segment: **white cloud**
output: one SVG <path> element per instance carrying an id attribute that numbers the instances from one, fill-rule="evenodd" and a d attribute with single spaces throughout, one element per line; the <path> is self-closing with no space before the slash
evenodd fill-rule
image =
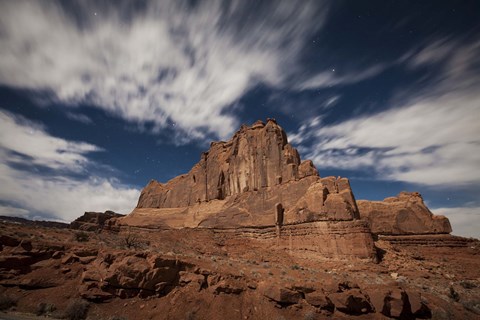
<path id="1" fill-rule="evenodd" d="M 235 115 L 229 112 L 228 107 L 241 97 L 247 90 L 261 81 L 273 85 L 279 85 L 288 77 L 287 66 L 293 64 L 306 39 L 323 25 L 326 8 L 322 1 L 306 1 L 299 5 L 290 1 L 280 1 L 273 4 L 236 1 L 229 3 L 218 1 L 199 2 L 193 6 L 186 1 L 147 1 L 145 10 L 138 10 L 130 1 L 117 1 L 110 6 L 102 6 L 93 1 L 72 2 L 73 10 L 68 10 L 57 1 L 12 1 L 2 3 L 0 14 L 0 83 L 9 86 L 50 92 L 60 102 L 74 105 L 84 102 L 92 103 L 127 120 L 139 123 L 152 122 L 157 130 L 165 127 L 170 120 L 190 138 L 201 138 L 210 133 L 222 138 L 228 137 L 238 124 Z"/>
<path id="2" fill-rule="evenodd" d="M 346 72 L 342 73 L 337 69 L 332 69 L 315 75 L 303 81 L 296 85 L 296 88 L 300 90 L 313 89 L 317 89 L 341 85 L 351 84 L 359 82 L 375 76 L 381 73 L 387 68 L 387 64 L 377 64 L 363 70 L 352 71 L 350 70 Z"/>
<path id="3" fill-rule="evenodd" d="M 101 151 L 101 148 L 87 143 L 69 141 L 49 135 L 42 126 L 25 119 L 0 110 L 0 155 L 6 161 L 19 163 L 25 161 L 25 157 L 31 160 L 31 164 L 40 165 L 53 169 L 61 169 L 75 171 L 80 171 L 88 161 L 84 154 L 96 151 Z"/>
<path id="4" fill-rule="evenodd" d="M 354 118 L 331 125 L 324 125 L 316 119 L 305 123 L 294 135 L 294 142 L 300 145 L 307 158 L 312 158 L 319 168 L 359 169 L 368 167 L 374 170 L 380 178 L 437 186 L 468 184 L 480 184 L 480 171 L 478 167 L 480 160 L 480 78 L 475 68 L 480 61 L 480 41 L 468 45 L 457 47 L 455 51 L 448 51 L 453 45 L 445 43 L 441 59 L 432 59 L 431 63 L 442 62 L 437 68 L 441 71 L 437 77 L 431 81 L 431 86 L 418 92 L 410 97 L 403 97 L 403 103 L 381 112 Z M 418 55 L 410 56 L 411 61 L 425 61 L 426 51 L 421 51 Z M 439 43 L 432 46 L 438 49 Z"/>
<path id="5" fill-rule="evenodd" d="M 436 214 L 448 216 L 453 230 L 452 234 L 462 236 L 468 237 L 472 237 L 480 239 L 480 207 L 456 207 L 452 208 L 439 208 L 431 210 Z"/>
<path id="6" fill-rule="evenodd" d="M 5 112 L 0 112 L 0 199 L 13 205 L 5 205 L 0 207 L 0 214 L 21 216 L 31 218 L 42 215 L 51 219 L 70 221 L 81 215 L 86 211 L 104 211 L 108 209 L 123 213 L 129 213 L 135 205 L 139 195 L 139 190 L 123 185 L 117 181 L 94 176 L 87 178 L 70 178 L 69 173 L 86 173 L 88 166 L 92 164 L 86 156 L 90 152 L 102 150 L 96 146 L 82 142 L 69 141 L 49 135 L 42 126 Z M 32 170 L 32 165 L 39 165 L 52 170 L 54 173 L 41 173 L 41 170 Z"/>
<path id="7" fill-rule="evenodd" d="M 413 52 L 407 53 L 404 57 L 412 67 L 417 67 L 422 65 L 426 65 L 440 62 L 448 57 L 453 51 L 457 46 L 457 44 L 447 38 L 445 38 L 436 40 L 422 48 L 417 52 Z"/>
<path id="8" fill-rule="evenodd" d="M 0 215 L 5 216 L 12 216 L 19 217 L 17 216 L 24 217 L 28 217 L 29 213 L 29 211 L 25 209 L 20 208 L 11 206 L 4 206 L 0 205 Z"/>
<path id="9" fill-rule="evenodd" d="M 80 216 L 86 211 L 99 211 L 112 210 L 116 212 L 127 214 L 135 207 L 139 194 L 139 190 L 122 185 L 116 181 L 112 181 L 104 178 L 94 177 L 83 180 L 77 180 L 64 177 L 47 178 L 39 174 L 18 170 L 0 163 L 0 198 L 9 201 L 22 209 L 27 210 L 28 214 L 22 212 L 22 216 L 31 218 L 40 214 L 66 221 L 71 221 Z"/>

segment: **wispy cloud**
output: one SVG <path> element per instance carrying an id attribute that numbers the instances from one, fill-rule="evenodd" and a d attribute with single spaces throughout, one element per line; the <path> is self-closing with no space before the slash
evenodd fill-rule
<path id="1" fill-rule="evenodd" d="M 0 207 L 0 214 L 21 216 L 29 218 L 38 217 L 44 217 L 57 220 L 70 221 L 81 215 L 85 211 L 101 211 L 110 209 L 127 214 L 134 206 L 139 194 L 139 190 L 123 185 L 118 181 L 93 175 L 86 178 L 72 178 L 80 173 L 85 176 L 93 163 L 88 159 L 87 155 L 92 152 L 101 151 L 99 147 L 83 142 L 71 141 L 51 136 L 43 126 L 6 112 L 0 112 L 0 200 L 11 205 L 4 205 Z M 32 166 L 39 166 L 47 170 L 32 170 Z"/>
<path id="2" fill-rule="evenodd" d="M 228 110 L 248 89 L 260 82 L 278 86 L 288 77 L 287 66 L 295 64 L 297 55 L 310 35 L 319 30 L 325 18 L 326 6 L 320 1 L 303 1 L 302 5 L 289 1 L 264 2 L 224 1 L 152 1 L 143 2 L 144 6 L 128 1 L 116 1 L 110 5 L 101 5 L 94 1 L 81 1 L 70 3 L 68 7 L 58 1 L 19 1 L 3 2 L 0 14 L 0 83 L 9 86 L 49 92 L 53 98 L 65 104 L 74 105 L 84 102 L 93 104 L 129 121 L 139 123 L 151 122 L 158 131 L 173 122 L 184 135 L 183 140 L 201 139 L 210 134 L 222 138 L 228 137 L 238 124 L 237 117 Z"/>
<path id="3" fill-rule="evenodd" d="M 66 115 L 68 119 L 80 122 L 84 124 L 91 124 L 94 122 L 89 117 L 83 114 L 70 112 L 67 112 Z"/>
<path id="4" fill-rule="evenodd" d="M 398 100 L 404 102 L 379 113 L 358 116 L 339 123 L 328 125 L 323 124 L 320 117 L 304 123 L 293 136 L 293 142 L 298 144 L 307 158 L 312 158 L 319 168 L 361 169 L 366 168 L 373 170 L 379 179 L 390 179 L 434 186 L 445 186 L 480 183 L 480 172 L 477 167 L 480 162 L 480 78 L 477 73 L 480 60 L 480 41 L 461 46 L 442 41 L 426 47 L 442 51 L 441 58 L 426 59 L 430 54 L 428 49 L 423 50 L 405 60 L 409 67 L 423 63 L 437 63 L 437 67 L 440 71 L 431 81 L 431 85 L 416 92 L 409 91 L 410 96 L 405 96 Z"/>
<path id="5" fill-rule="evenodd" d="M 362 70 L 354 70 L 342 71 L 333 68 L 329 70 L 316 74 L 309 78 L 303 81 L 296 85 L 296 89 L 300 90 L 313 89 L 319 89 L 323 88 L 356 83 L 373 77 L 378 75 L 385 70 L 388 66 L 388 64 L 384 64 L 380 64 L 374 65 Z"/>

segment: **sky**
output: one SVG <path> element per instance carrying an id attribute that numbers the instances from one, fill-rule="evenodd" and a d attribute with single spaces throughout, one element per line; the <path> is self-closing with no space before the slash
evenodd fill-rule
<path id="1" fill-rule="evenodd" d="M 127 214 L 135 207 L 141 190 L 152 178 L 162 182 L 189 171 L 214 140 L 228 140 L 241 124 L 251 124 L 259 119 L 276 118 L 303 159 L 312 159 L 322 176 L 347 176 L 357 199 L 381 200 L 405 190 L 420 192 L 433 213 L 446 215 L 452 223 L 453 234 L 480 238 L 480 2 L 476 0 L 439 1 L 376 0 L 368 1 L 89 1 L 0 1 L 0 214 L 70 222 L 85 211 L 104 211 L 108 209 Z"/>

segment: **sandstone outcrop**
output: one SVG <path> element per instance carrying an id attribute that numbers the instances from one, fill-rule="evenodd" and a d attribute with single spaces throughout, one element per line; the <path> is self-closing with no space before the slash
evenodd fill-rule
<path id="1" fill-rule="evenodd" d="M 369 222 L 372 232 L 376 234 L 390 235 L 427 234 L 449 234 L 452 230 L 449 221 L 446 217 L 434 215 L 426 206 L 421 195 L 417 192 L 401 192 L 398 196 L 386 198 L 382 201 L 374 201 L 360 200 L 356 202 L 358 206 L 361 218 Z"/>
<path id="2" fill-rule="evenodd" d="M 143 189 L 136 209 L 127 218 L 121 219 L 121 223 L 132 225 L 152 225 L 177 228 L 188 227 L 233 228 L 244 226 L 270 226 L 275 224 L 275 207 L 279 202 L 284 209 L 284 224 L 291 224 L 318 221 L 349 221 L 359 218 L 358 209 L 347 178 L 330 177 L 321 178 L 311 160 L 302 161 L 296 149 L 289 144 L 284 130 L 271 118 L 265 123 L 258 121 L 250 127 L 242 126 L 228 142 L 212 142 L 209 151 L 203 153 L 199 162 L 186 174 L 177 177 L 163 184 L 153 180 Z"/>
<path id="3" fill-rule="evenodd" d="M 277 246 L 291 249 L 312 251 L 331 257 L 355 257 L 366 258 L 375 256 L 372 234 L 393 235 L 449 234 L 452 230 L 446 217 L 432 215 L 418 193 L 401 193 L 396 197 L 388 198 L 383 201 L 356 201 L 348 179 L 339 177 L 321 177 L 311 160 L 302 161 L 296 149 L 288 143 L 285 131 L 271 118 L 265 123 L 257 121 L 250 127 L 243 125 L 229 141 L 213 142 L 208 151 L 203 153 L 200 160 L 187 174 L 181 175 L 163 184 L 153 180 L 142 190 L 136 209 L 126 217 L 111 220 L 118 228 L 124 225 L 154 229 L 206 228 L 217 229 L 232 229 L 235 236 L 249 237 L 268 242 L 274 241 Z"/>
<path id="4" fill-rule="evenodd" d="M 309 176 L 317 176 L 318 174 L 311 161 L 301 163 L 298 151 L 288 143 L 285 132 L 274 120 L 270 120 L 265 124 L 259 120 L 251 127 L 244 126 L 227 142 L 213 142 L 208 152 L 203 153 L 200 162 L 194 166 L 188 174 L 174 178 L 165 185 L 152 180 L 147 187 L 143 190 L 138 203 L 138 208 L 160 208 L 187 207 L 199 202 L 208 201 L 217 199 L 222 200 L 230 196 L 250 191 L 257 191 L 264 188 L 272 187 Z"/>
<path id="5" fill-rule="evenodd" d="M 75 229 L 86 231 L 94 231 L 103 229 L 107 225 L 110 219 L 123 217 L 124 215 L 116 213 L 108 210 L 103 213 L 101 212 L 86 212 L 81 216 L 72 222 L 71 221 L 70 228 Z"/>

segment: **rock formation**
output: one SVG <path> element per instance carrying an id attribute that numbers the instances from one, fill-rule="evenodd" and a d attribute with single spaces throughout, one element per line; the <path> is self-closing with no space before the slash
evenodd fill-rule
<path id="1" fill-rule="evenodd" d="M 343 221 L 356 219 L 360 216 L 347 178 L 320 178 L 311 160 L 301 161 L 297 150 L 289 144 L 284 130 L 272 119 L 268 119 L 266 124 L 259 120 L 250 127 L 242 126 L 228 142 L 213 142 L 209 151 L 202 154 L 200 161 L 186 174 L 177 177 L 163 184 L 153 180 L 142 191 L 137 207 L 130 216 L 122 221 L 138 224 L 147 216 L 145 223 L 156 223 L 172 227 L 217 227 L 266 226 L 275 224 L 275 204 L 280 203 L 285 210 L 284 223 L 296 223 L 314 221 Z"/>
<path id="2" fill-rule="evenodd" d="M 101 212 L 85 212 L 84 215 L 71 222 L 70 227 L 71 229 L 75 229 L 87 231 L 94 231 L 103 229 L 108 223 L 110 219 L 119 218 L 125 216 L 108 210 L 103 213 Z"/>
<path id="3" fill-rule="evenodd" d="M 452 231 L 449 220 L 443 216 L 436 216 L 426 207 L 421 196 L 418 192 L 401 192 L 398 196 L 386 198 L 382 201 L 371 201 L 361 200 L 357 201 L 358 206 L 361 218 L 369 222 L 372 232 L 376 234 L 391 235 L 424 234 L 447 234 Z"/>
<path id="4" fill-rule="evenodd" d="M 418 193 L 401 193 L 397 198 L 389 198 L 382 202 L 359 201 L 360 211 L 347 178 L 337 177 L 320 177 L 311 160 L 302 161 L 296 149 L 289 144 L 284 130 L 272 119 L 268 119 L 266 124 L 259 120 L 250 127 L 243 125 L 228 142 L 212 142 L 209 151 L 203 153 L 199 162 L 186 174 L 177 177 L 163 184 L 153 180 L 143 189 L 137 206 L 131 214 L 116 221 L 118 226 L 125 225 L 150 228 L 210 228 L 218 230 L 230 229 L 233 236 L 260 239 L 284 248 L 305 250 L 331 257 L 357 257 L 366 258 L 375 256 L 372 233 L 392 235 L 446 233 L 452 232 L 447 218 L 433 216 Z"/>
<path id="5" fill-rule="evenodd" d="M 271 119 L 265 124 L 258 120 L 252 127 L 242 126 L 229 142 L 213 142 L 208 152 L 203 153 L 200 162 L 194 166 L 188 174 L 174 178 L 165 185 L 153 180 L 147 186 L 141 193 L 137 208 L 162 208 L 185 207 L 198 203 L 217 199 L 222 200 L 230 196 L 277 186 L 309 176 L 319 176 L 311 161 L 305 161 L 301 163 L 298 151 L 288 143 L 285 131 Z"/>

